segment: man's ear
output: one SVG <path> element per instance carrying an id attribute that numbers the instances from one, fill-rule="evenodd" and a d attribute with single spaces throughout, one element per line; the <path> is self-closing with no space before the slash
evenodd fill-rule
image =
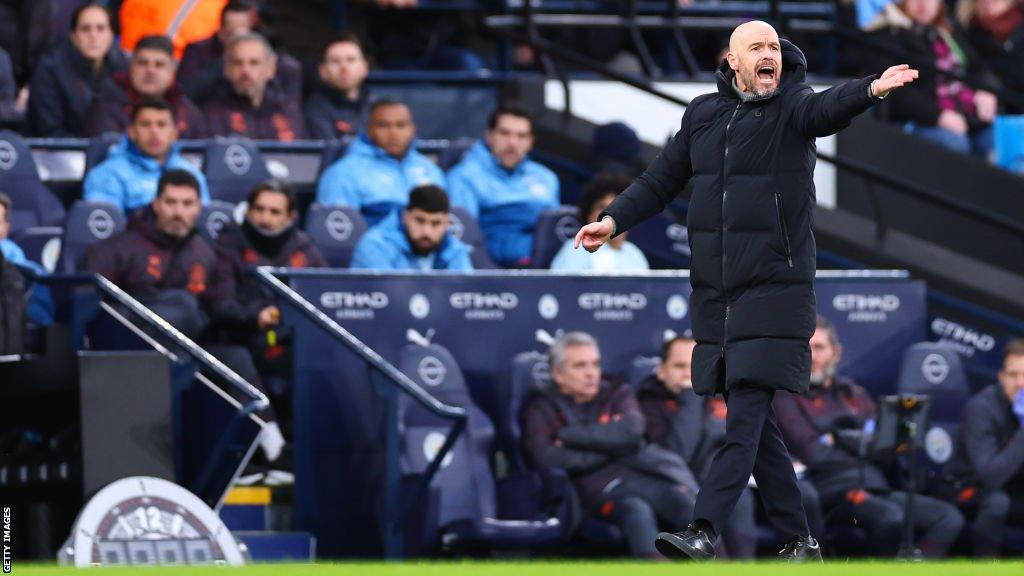
<path id="1" fill-rule="evenodd" d="M 730 51 L 727 53 L 726 58 L 728 62 L 731 69 L 735 71 L 739 69 L 739 64 L 738 59 L 734 53 Z"/>

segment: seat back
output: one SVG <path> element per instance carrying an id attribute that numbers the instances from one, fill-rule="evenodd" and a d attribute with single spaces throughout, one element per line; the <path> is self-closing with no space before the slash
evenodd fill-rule
<path id="1" fill-rule="evenodd" d="M 56 270 L 61 251 L 62 239 L 65 229 L 55 226 L 44 226 L 23 229 L 13 234 L 12 239 L 23 251 L 27 259 L 42 265 L 44 269 L 52 273 Z"/>
<path id="2" fill-rule="evenodd" d="M 211 245 L 215 243 L 222 229 L 227 225 L 235 221 L 235 211 L 236 207 L 232 204 L 227 202 L 217 200 L 213 200 L 208 205 L 204 206 L 197 222 L 197 231 L 199 235 Z"/>
<path id="3" fill-rule="evenodd" d="M 91 138 L 85 152 L 85 173 L 87 174 L 91 169 L 104 161 L 108 156 L 112 148 L 120 142 L 122 134 L 117 132 L 105 132 L 96 137 Z"/>
<path id="4" fill-rule="evenodd" d="M 665 212 L 648 219 L 630 229 L 628 239 L 633 243 L 644 253 L 652 269 L 688 269 L 691 261 L 690 247 L 688 241 L 688 231 L 684 223 L 679 222 L 672 218 Z"/>
<path id="5" fill-rule="evenodd" d="M 89 246 L 107 239 L 124 230 L 126 223 L 124 216 L 118 207 L 104 202 L 88 202 L 80 200 L 72 206 L 67 219 L 58 266 L 58 271 L 62 273 L 73 273 L 81 269 L 86 251 Z"/>
<path id="6" fill-rule="evenodd" d="M 334 139 L 325 141 L 323 151 L 321 155 L 319 167 L 317 176 L 319 181 L 319 176 L 332 164 L 342 157 L 346 151 L 351 139 Z"/>
<path id="7" fill-rule="evenodd" d="M 226 138 L 215 138 L 208 143 L 204 154 L 203 169 L 210 191 L 211 199 L 237 204 L 245 201 L 253 187 L 271 177 L 261 153 L 253 141 L 240 137 L 230 137 Z"/>
<path id="8" fill-rule="evenodd" d="M 489 254 L 484 235 L 476 219 L 461 207 L 452 206 L 449 214 L 450 224 L 449 229 L 453 236 L 472 247 L 471 259 L 475 270 L 498 268 Z"/>
<path id="9" fill-rule="evenodd" d="M 8 216 L 12 232 L 35 226 L 60 226 L 64 224 L 66 212 L 62 203 L 40 180 L 36 163 L 26 142 L 19 134 L 8 130 L 0 130 L 0 190 L 9 195 L 13 204 L 11 212 Z"/>
<path id="10" fill-rule="evenodd" d="M 954 440 L 963 409 L 970 396 L 970 386 L 960 358 L 956 350 L 947 344 L 931 342 L 921 342 L 910 347 L 904 352 L 898 384 L 898 392 L 903 393 L 924 394 L 930 397 L 929 426 L 924 439 L 925 452 L 933 467 L 940 467 L 952 457 L 955 445 Z M 936 468 L 930 471 L 939 474 L 940 470 Z"/>
<path id="11" fill-rule="evenodd" d="M 638 388 L 643 381 L 650 375 L 655 373 L 660 363 L 660 358 L 656 356 L 653 357 L 641 356 L 634 359 L 631 365 L 629 376 L 629 383 L 634 389 Z"/>
<path id="12" fill-rule="evenodd" d="M 306 219 L 305 230 L 320 251 L 330 267 L 344 268 L 349 266 L 357 243 L 368 228 L 364 218 L 358 209 L 342 205 L 325 206 L 315 203 L 310 206 Z"/>
<path id="13" fill-rule="evenodd" d="M 534 229 L 534 236 L 532 260 L 532 268 L 548 269 L 558 251 L 567 240 L 574 238 L 580 227 L 577 208 L 570 206 L 561 206 L 556 209 L 543 212 L 540 216 Z"/>
<path id="14" fill-rule="evenodd" d="M 440 153 L 438 159 L 438 165 L 442 170 L 447 171 L 457 164 L 465 155 L 477 140 L 477 138 L 464 137 L 452 140 L 447 148 Z"/>
<path id="15" fill-rule="evenodd" d="M 522 446 L 521 414 L 525 400 L 537 387 L 550 385 L 550 371 L 547 356 L 537 351 L 520 352 L 514 357 L 510 377 L 499 382 L 498 397 L 500 409 L 498 428 L 501 448 L 509 462 L 511 470 L 515 472 L 525 472 L 528 468 Z"/>
<path id="16" fill-rule="evenodd" d="M 449 405 L 464 408 L 469 414 L 468 426 L 443 461 L 431 484 L 439 496 L 437 526 L 441 527 L 455 520 L 474 520 L 497 517 L 497 503 L 493 474 L 490 467 L 490 456 L 495 430 L 486 415 L 473 403 L 460 368 L 448 350 L 436 344 L 425 346 L 411 344 L 401 349 L 399 364 L 402 371 L 437 399 Z M 451 422 L 436 416 L 406 394 L 399 396 L 399 423 L 403 438 L 402 461 L 403 472 L 407 474 L 422 473 L 443 444 L 451 427 Z"/>

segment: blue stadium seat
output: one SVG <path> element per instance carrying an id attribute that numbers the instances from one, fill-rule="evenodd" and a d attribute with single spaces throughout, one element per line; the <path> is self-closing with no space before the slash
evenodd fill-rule
<path id="1" fill-rule="evenodd" d="M 204 207 L 197 222 L 197 231 L 202 238 L 211 244 L 215 243 L 221 231 L 225 225 L 235 221 L 235 205 L 227 202 L 216 200 L 212 200 L 210 204 Z"/>
<path id="2" fill-rule="evenodd" d="M 61 251 L 61 241 L 64 231 L 62 227 L 54 226 L 42 226 L 23 229 L 11 235 L 12 240 L 22 249 L 28 259 L 41 265 L 51 273 L 55 271 Z"/>
<path id="3" fill-rule="evenodd" d="M 412 344 L 404 347 L 400 353 L 400 369 L 441 402 L 466 409 L 469 416 L 468 426 L 445 458 L 432 482 L 429 497 L 437 501 L 426 505 L 426 509 L 435 511 L 435 517 L 426 519 L 423 537 L 427 547 L 442 542 L 447 549 L 476 545 L 486 545 L 492 548 L 530 548 L 562 541 L 566 535 L 559 519 L 545 516 L 522 506 L 499 511 L 499 492 L 503 486 L 496 483 L 490 464 L 494 438 L 494 429 L 489 418 L 472 401 L 461 370 L 448 350 L 436 344 L 425 346 Z M 402 460 L 403 472 L 408 475 L 422 474 L 444 442 L 452 423 L 433 414 L 404 393 L 399 398 L 399 423 L 403 437 Z"/>
<path id="4" fill-rule="evenodd" d="M 651 374 L 655 373 L 660 363 L 660 358 L 656 356 L 652 357 L 645 356 L 641 356 L 634 359 L 631 366 L 629 374 L 629 384 L 635 389 Z"/>
<path id="5" fill-rule="evenodd" d="M 107 158 L 112 147 L 116 145 L 122 137 L 122 134 L 117 132 L 106 132 L 98 136 L 91 138 L 85 152 L 85 173 L 87 174 L 92 168 L 101 163 Z"/>
<path id="6" fill-rule="evenodd" d="M 327 206 L 313 203 L 307 213 L 305 230 L 331 267 L 341 268 L 348 267 L 357 243 L 368 227 L 361 213 L 356 209 L 343 205 Z"/>
<path id="7" fill-rule="evenodd" d="M 321 155 L 317 178 L 319 181 L 319 176 L 332 164 L 342 157 L 346 151 L 351 139 L 335 139 L 325 141 L 323 151 Z"/>
<path id="8" fill-rule="evenodd" d="M 628 240 L 636 245 L 644 253 L 652 269 L 688 269 L 691 261 L 690 250 L 688 242 L 688 231 L 685 225 L 670 216 L 667 211 L 646 220 L 629 230 Z"/>
<path id="9" fill-rule="evenodd" d="M 85 253 L 89 246 L 118 234 L 125 229 L 125 218 L 120 209 L 112 204 L 101 202 L 88 202 L 80 200 L 75 202 L 68 215 L 57 270 L 61 273 L 73 273 L 80 270 Z"/>
<path id="10" fill-rule="evenodd" d="M 262 181 L 269 179 L 271 175 L 257 146 L 249 139 L 239 137 L 219 138 L 208 141 L 204 156 L 203 169 L 209 186 L 211 199 L 224 201 L 236 204 L 245 201 L 252 188 Z"/>
<path id="11" fill-rule="evenodd" d="M 449 214 L 450 218 L 450 230 L 453 235 L 472 247 L 471 259 L 474 269 L 480 270 L 498 268 L 489 254 L 485 238 L 476 219 L 462 208 L 453 206 Z"/>
<path id="12" fill-rule="evenodd" d="M 1 130 L 0 135 L 0 189 L 12 199 L 13 208 L 8 216 L 12 231 L 37 226 L 59 226 L 64 224 L 65 210 L 59 199 L 41 182 L 31 150 L 21 136 L 8 130 Z"/>
<path id="13" fill-rule="evenodd" d="M 442 151 L 438 158 L 438 164 L 442 170 L 448 171 L 460 161 L 479 138 L 462 137 L 452 140 L 447 148 Z"/>
<path id="14" fill-rule="evenodd" d="M 552 260 L 566 240 L 574 238 L 580 227 L 577 208 L 572 206 L 562 206 L 556 209 L 547 211 L 541 214 L 534 229 L 534 241 L 531 267 L 541 269 L 549 268 Z"/>
<path id="15" fill-rule="evenodd" d="M 498 397 L 502 412 L 500 417 L 499 428 L 502 449 L 506 456 L 511 470 L 522 474 L 530 472 L 522 450 L 521 413 L 526 400 L 536 388 L 551 385 L 550 369 L 546 355 L 535 351 L 518 353 L 514 359 L 510 378 L 499 383 Z M 579 539 L 589 544 L 616 546 L 623 546 L 624 539 L 616 526 L 592 516 L 584 516 L 580 519 L 580 512 L 567 505 L 563 510 L 565 522 Z M 540 471 L 545 483 L 551 483 L 551 471 Z M 556 475 L 564 475 L 564 471 L 557 471 Z"/>

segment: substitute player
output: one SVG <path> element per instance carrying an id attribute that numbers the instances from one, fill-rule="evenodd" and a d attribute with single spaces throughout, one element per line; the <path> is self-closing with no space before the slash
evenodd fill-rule
<path id="1" fill-rule="evenodd" d="M 661 211 L 693 179 L 687 223 L 691 250 L 692 328 L 697 344 L 692 358 L 693 388 L 700 394 L 724 393 L 728 407 L 726 443 L 716 455 L 696 503 L 694 520 L 684 532 L 659 534 L 655 545 L 664 556 L 713 559 L 715 542 L 753 472 L 765 509 L 776 528 L 791 537 L 779 556 L 791 561 L 820 560 L 820 548 L 809 532 L 794 471 L 770 404 L 776 390 L 806 391 L 809 379 L 810 352 L 808 342 L 815 328 L 815 246 L 813 236 L 815 137 L 832 135 L 893 90 L 913 81 L 919 73 L 903 64 L 816 94 L 805 82 L 806 58 L 795 45 L 779 38 L 772 25 L 753 20 L 733 30 L 728 55 L 717 74 L 719 91 L 693 99 L 677 133 L 642 175 L 601 214 L 599 221 L 582 227 L 574 241 L 592 253 L 611 238 Z"/>

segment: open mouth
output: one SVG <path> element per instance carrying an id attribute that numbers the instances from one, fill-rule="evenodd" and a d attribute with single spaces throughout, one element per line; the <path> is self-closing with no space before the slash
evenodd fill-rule
<path id="1" fill-rule="evenodd" d="M 757 68 L 756 73 L 759 80 L 764 81 L 770 81 L 775 78 L 776 70 L 773 65 L 762 65 Z"/>

